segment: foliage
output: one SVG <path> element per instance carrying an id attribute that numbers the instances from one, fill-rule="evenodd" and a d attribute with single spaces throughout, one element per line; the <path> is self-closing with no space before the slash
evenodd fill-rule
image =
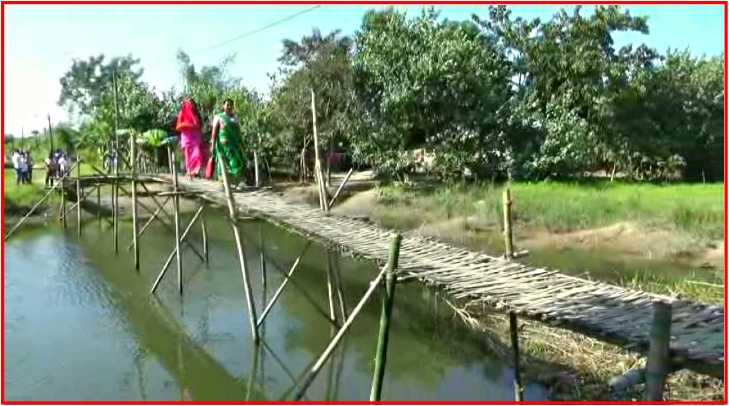
<path id="1" fill-rule="evenodd" d="M 179 50 L 178 59 L 185 89 L 157 92 L 142 81 L 138 60 L 128 56 L 107 59 L 102 55 L 75 62 L 61 80 L 62 91 L 59 103 L 83 118 L 77 132 L 63 132 L 64 142 L 85 148 L 105 146 L 116 128 L 130 128 L 140 134 L 153 128 L 169 130 L 183 96 L 195 99 L 205 123 L 204 135 L 210 134 L 210 119 L 226 97 L 234 100 L 242 122 L 245 142 L 270 165 L 296 169 L 302 148 L 312 148 L 312 89 L 316 100 L 316 121 L 321 152 L 346 149 L 358 163 L 375 168 L 382 176 L 402 176 L 412 171 L 412 149 L 423 148 L 437 152 L 432 172 L 445 180 L 457 181 L 466 168 L 479 178 L 533 179 L 579 177 L 599 171 L 635 179 L 723 180 L 723 55 L 697 59 L 688 51 L 668 50 L 664 55 L 642 44 L 616 48 L 613 39 L 614 32 L 649 32 L 648 19 L 630 14 L 617 6 L 597 6 L 590 14 L 577 7 L 572 12 L 560 11 L 548 20 L 514 18 L 506 6 L 492 6 L 487 14 L 464 21 L 445 21 L 430 7 L 413 19 L 392 8 L 367 11 L 358 30 L 350 37 L 336 30 L 325 34 L 316 29 L 298 39 L 282 40 L 279 70 L 273 74 L 269 98 L 248 89 L 226 71 L 235 58 L 231 55 L 216 66 L 195 67 L 187 54 Z M 115 104 L 112 79 L 116 79 L 117 99 Z"/>

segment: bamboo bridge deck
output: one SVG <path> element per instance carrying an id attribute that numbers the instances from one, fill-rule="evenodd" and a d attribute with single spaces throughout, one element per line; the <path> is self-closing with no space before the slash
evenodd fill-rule
<path id="1" fill-rule="evenodd" d="M 527 317 L 559 326 L 642 353 L 647 352 L 652 318 L 652 301 L 661 300 L 671 304 L 673 313 L 671 350 L 674 364 L 716 377 L 724 377 L 724 306 L 700 304 L 569 276 L 553 270 L 544 269 L 461 248 L 412 232 L 405 232 L 403 236 L 399 263 L 401 272 L 444 290 L 456 298 L 501 309 L 507 309 Z M 384 264 L 387 260 L 392 231 L 368 222 L 324 212 L 313 206 L 288 200 L 271 191 L 253 190 L 234 193 L 239 213 L 257 217 L 294 231 L 343 252 Z M 179 189 L 198 193 L 206 200 L 222 205 L 228 204 L 221 183 L 203 180 L 192 181 L 179 179 Z M 168 175 L 155 175 L 155 179 L 165 182 L 172 182 Z"/>

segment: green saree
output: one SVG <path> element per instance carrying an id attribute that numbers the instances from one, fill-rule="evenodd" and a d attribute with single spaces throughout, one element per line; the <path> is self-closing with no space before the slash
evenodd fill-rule
<path id="1" fill-rule="evenodd" d="M 216 161 L 216 166 L 215 173 L 218 179 L 222 180 L 222 159 L 226 163 L 230 184 L 235 184 L 240 180 L 244 167 L 244 156 L 239 124 L 231 120 L 225 113 L 221 113 L 217 117 L 226 124 L 220 128 L 215 141 Z M 220 140 L 228 140 L 224 145 Z"/>

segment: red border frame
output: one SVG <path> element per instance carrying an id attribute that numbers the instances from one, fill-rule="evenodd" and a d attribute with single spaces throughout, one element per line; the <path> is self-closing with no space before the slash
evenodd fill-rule
<path id="1" fill-rule="evenodd" d="M 324 2 L 309 0 L 234 1 L 212 0 L 170 1 L 156 0 L 80 1 L 79 0 L 57 1 L 44 0 L 32 1 L 15 0 L 2 2 L 0 6 L 0 51 L 3 61 L 0 70 L 0 86 L 3 90 L 0 99 L 0 129 L 4 138 L 5 76 L 5 54 L 4 19 L 6 5 L 82 5 L 97 4 L 108 5 L 112 4 L 129 5 L 164 5 L 168 4 L 197 5 L 243 4 L 298 5 L 420 5 L 424 2 L 403 0 L 390 2 L 381 0 L 369 1 L 357 1 L 353 0 Z M 528 0 L 524 1 L 501 1 L 500 4 L 515 5 L 593 5 L 606 4 L 629 5 L 678 5 L 683 4 L 724 5 L 724 84 L 725 94 L 729 77 L 726 71 L 729 29 L 729 6 L 727 1 L 709 0 L 702 0 L 694 2 L 680 1 L 614 1 L 609 3 L 598 1 L 580 1 L 570 0 L 559 2 Z M 1 372 L 3 380 L 1 390 L 2 404 L 23 405 L 48 405 L 52 404 L 67 405 L 114 405 L 147 404 L 161 405 L 176 404 L 242 404 L 247 402 L 150 401 L 145 402 L 137 401 L 8 401 L 4 398 L 5 392 L 4 378 L 5 366 L 5 359 L 2 355 Z M 425 404 L 466 404 L 470 405 L 483 404 L 519 404 L 515 401 L 482 401 L 456 402 L 428 401 L 426 402 L 376 402 L 380 404 L 402 404 L 406 405 Z M 724 307 L 727 308 L 727 256 L 726 252 L 728 248 L 726 231 L 729 223 L 726 218 L 727 208 L 727 189 L 724 185 L 724 252 L 725 281 L 724 292 Z M 253 402 L 253 404 L 373 404 L 367 401 L 315 402 L 275 402 Z M 653 404 L 689 404 L 718 405 L 725 404 L 728 392 L 725 385 L 724 394 L 725 402 L 717 401 L 679 401 L 649 402 Z M 724 101 L 724 164 L 725 182 L 728 169 L 727 156 L 727 131 L 729 130 L 727 116 L 727 100 L 725 96 Z M 0 269 L 0 275 L 3 281 L 3 302 L 1 320 L 3 325 L 0 337 L 3 353 L 5 348 L 4 335 L 4 286 L 4 244 L 0 256 L 3 262 Z M 578 401 L 560 402 L 540 402 L 520 402 L 526 404 L 635 404 L 635 402 L 582 402 Z M 444 1 L 440 0 L 424 4 L 459 5 L 491 4 L 483 1 Z M 727 348 L 727 331 L 725 314 L 724 347 L 725 355 Z M 0 188 L 4 194 L 4 177 L 0 182 Z M 0 208 L 4 212 L 4 202 L 0 202 Z M 4 222 L 2 226 L 4 236 L 5 228 Z"/>

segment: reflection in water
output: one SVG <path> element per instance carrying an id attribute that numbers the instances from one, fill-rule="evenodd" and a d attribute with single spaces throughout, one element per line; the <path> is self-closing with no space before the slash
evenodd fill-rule
<path id="1" fill-rule="evenodd" d="M 16 237 L 5 245 L 5 323 L 6 395 L 7 399 L 46 400 L 273 400 L 290 398 L 303 373 L 310 369 L 337 331 L 329 317 L 341 323 L 375 277 L 375 266 L 332 255 L 313 243 L 260 327 L 261 346 L 251 346 L 243 286 L 232 238 L 223 217 L 207 216 L 211 262 L 205 266 L 189 248 L 182 253 L 184 296 L 180 299 L 175 278 L 164 278 L 155 297 L 148 291 L 175 242 L 164 227 L 150 226 L 141 239 L 141 271 L 135 272 L 132 257 L 122 250 L 118 257 L 113 255 L 111 234 L 94 223 L 88 224 L 81 239 L 59 231 Z M 430 291 L 416 284 L 399 285 L 394 309 L 383 393 L 384 400 L 513 400 L 513 372 L 490 358 L 485 343 L 460 324 Z M 363 309 L 342 342 L 307 391 L 305 400 L 360 400 L 369 398 L 380 313 L 379 300 L 371 300 Z M 242 227 L 255 303 L 262 311 L 273 297 L 306 242 L 279 229 L 248 222 Z M 538 386 L 526 386 L 525 399 L 545 398 L 545 390 Z M 123 223 L 119 242 L 127 244 L 132 231 Z M 201 237 L 193 230 L 189 240 L 197 245 Z M 265 238 L 264 250 L 256 250 L 263 234 Z M 262 256 L 266 259 L 266 270 L 262 270 Z"/>

